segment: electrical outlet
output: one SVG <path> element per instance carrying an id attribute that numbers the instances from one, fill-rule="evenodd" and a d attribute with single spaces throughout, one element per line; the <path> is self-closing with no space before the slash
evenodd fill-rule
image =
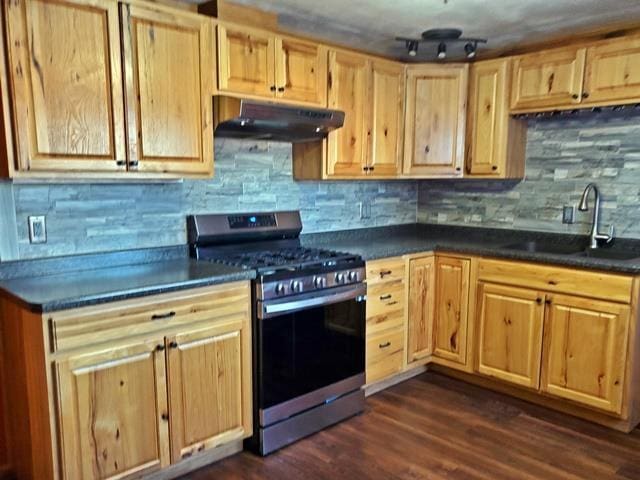
<path id="1" fill-rule="evenodd" d="M 360 203 L 360 219 L 367 219 L 371 218 L 371 203 L 368 201 L 363 201 L 361 202 Z"/>
<path id="2" fill-rule="evenodd" d="M 572 206 L 564 206 L 563 209 L 562 223 L 565 224 L 571 224 L 575 223 L 575 206 L 571 205 Z"/>
<path id="3" fill-rule="evenodd" d="M 47 239 L 46 228 L 46 220 L 45 216 L 28 216 L 29 234 L 30 244 L 35 244 L 46 243 Z"/>

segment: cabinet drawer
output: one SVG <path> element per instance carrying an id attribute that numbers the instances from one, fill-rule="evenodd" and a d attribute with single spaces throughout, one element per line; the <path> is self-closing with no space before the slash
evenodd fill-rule
<path id="1" fill-rule="evenodd" d="M 165 330 L 178 326 L 203 321 L 215 321 L 241 316 L 246 317 L 250 316 L 250 291 L 248 282 L 239 282 L 216 286 L 164 294 L 52 313 L 48 318 L 53 351 L 77 348 L 122 338 Z"/>
<path id="2" fill-rule="evenodd" d="M 601 272 L 558 267 L 519 262 L 483 259 L 478 262 L 478 279 L 484 281 L 560 293 L 565 293 L 587 297 L 626 303 L 631 302 L 632 277 Z"/>
<path id="3" fill-rule="evenodd" d="M 402 328 L 395 328 L 370 337 L 366 343 L 366 382 L 369 383 L 375 382 L 401 371 L 403 366 L 404 344 L 404 332 Z"/>
<path id="4" fill-rule="evenodd" d="M 400 257 L 395 257 L 393 258 L 389 258 L 367 262 L 366 269 L 367 282 L 369 285 L 386 281 L 398 280 L 399 279 L 404 280 L 405 274 L 405 261 Z"/>
<path id="5" fill-rule="evenodd" d="M 369 286 L 367 294 L 367 335 L 394 327 L 402 327 L 404 323 L 405 305 L 405 283 L 401 280 L 380 283 Z"/>

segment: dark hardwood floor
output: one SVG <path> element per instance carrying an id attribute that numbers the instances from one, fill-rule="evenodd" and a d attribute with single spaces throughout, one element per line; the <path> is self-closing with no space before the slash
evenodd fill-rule
<path id="1" fill-rule="evenodd" d="M 433 373 L 428 372 L 368 398 L 365 413 L 303 440 L 268 457 L 262 458 L 244 452 L 186 476 L 183 480 L 258 479 L 289 480 L 304 479 L 546 479 L 640 479 L 640 429 L 627 435 Z"/>

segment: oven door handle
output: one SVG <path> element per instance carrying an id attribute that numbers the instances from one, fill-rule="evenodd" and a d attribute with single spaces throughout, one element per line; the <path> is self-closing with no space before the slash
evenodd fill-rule
<path id="1" fill-rule="evenodd" d="M 290 313 L 314 307 L 329 305 L 349 300 L 355 299 L 358 301 L 366 301 L 366 284 L 358 284 L 360 285 L 337 289 L 330 293 L 303 299 L 280 302 L 264 302 L 258 310 L 258 319 L 267 319 L 278 315 Z"/>

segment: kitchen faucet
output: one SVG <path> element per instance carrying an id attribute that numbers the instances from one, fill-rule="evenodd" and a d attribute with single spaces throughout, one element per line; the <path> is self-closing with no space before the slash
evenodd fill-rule
<path id="1" fill-rule="evenodd" d="M 588 184 L 583 193 L 578 207 L 580 211 L 588 211 L 589 208 L 588 203 L 588 199 L 589 193 L 593 190 L 595 198 L 594 200 L 593 217 L 590 235 L 590 243 L 589 248 L 594 249 L 598 248 L 598 241 L 601 240 L 606 242 L 604 243 L 609 243 L 613 240 L 614 232 L 614 226 L 611 224 L 608 235 L 599 233 L 600 212 L 601 200 L 599 190 L 595 184 L 595 183 Z"/>

